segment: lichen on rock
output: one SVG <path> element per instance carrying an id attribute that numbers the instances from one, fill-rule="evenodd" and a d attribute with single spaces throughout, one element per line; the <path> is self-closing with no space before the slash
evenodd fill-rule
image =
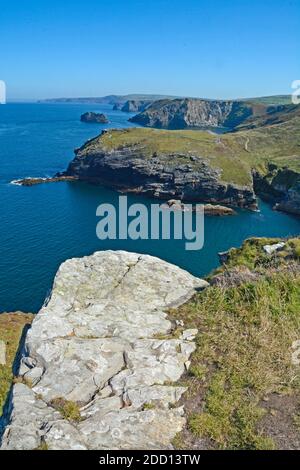
<path id="1" fill-rule="evenodd" d="M 2 449 L 34 449 L 44 445 L 49 449 L 169 449 L 173 438 L 185 424 L 184 409 L 175 405 L 186 388 L 173 385 L 186 370 L 190 356 L 196 347 L 193 340 L 197 332 L 192 330 L 184 331 L 178 336 L 171 333 L 175 327 L 167 316 L 167 308 L 180 305 L 190 298 L 196 290 L 206 287 L 207 283 L 175 266 L 151 256 L 119 251 L 103 251 L 88 257 L 69 260 L 62 264 L 56 276 L 50 300 L 37 315 L 27 336 L 19 373 L 24 382 L 14 384 L 4 415 L 3 423 L 6 427 L 2 439 Z M 72 420 L 72 416 L 62 415 L 53 404 L 58 400 L 77 406 L 80 412 L 80 419 Z"/>

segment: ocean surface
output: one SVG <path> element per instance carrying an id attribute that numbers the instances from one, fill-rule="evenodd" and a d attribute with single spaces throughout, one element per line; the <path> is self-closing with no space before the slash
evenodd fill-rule
<path id="1" fill-rule="evenodd" d="M 268 204 L 260 202 L 260 212 L 239 211 L 238 215 L 233 217 L 205 217 L 205 242 L 203 250 L 186 252 L 184 248 L 184 241 L 173 240 L 101 241 L 96 237 L 96 209 L 99 204 L 105 202 L 117 203 L 118 193 L 104 188 L 81 183 L 55 183 L 24 187 L 11 184 L 12 180 L 26 177 L 51 176 L 64 169 L 73 157 L 74 148 L 81 146 L 86 140 L 95 136 L 105 127 L 133 127 L 128 121 L 130 114 L 114 111 L 110 106 L 66 104 L 8 104 L 0 106 L 0 215 L 1 219 L 0 242 L 0 312 L 20 310 L 27 312 L 37 312 L 50 291 L 54 276 L 60 264 L 66 259 L 90 254 L 97 250 L 120 249 L 155 255 L 184 268 L 196 275 L 203 276 L 218 265 L 218 252 L 241 244 L 244 239 L 250 236 L 284 236 L 300 234 L 300 219 L 286 214 L 274 212 Z M 80 123 L 80 115 L 87 111 L 97 111 L 106 113 L 111 121 L 109 125 Z M 149 205 L 152 200 L 130 195 L 129 202 L 145 202 Z"/>

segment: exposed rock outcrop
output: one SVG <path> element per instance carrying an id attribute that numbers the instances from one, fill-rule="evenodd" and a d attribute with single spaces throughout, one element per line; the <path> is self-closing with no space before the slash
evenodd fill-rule
<path id="1" fill-rule="evenodd" d="M 80 119 L 82 122 L 91 123 L 98 123 L 105 124 L 109 122 L 108 118 L 102 113 L 89 112 L 85 112 L 87 113 L 82 114 Z"/>
<path id="2" fill-rule="evenodd" d="M 115 110 L 120 110 L 124 112 L 133 112 L 137 113 L 142 112 L 154 101 L 148 100 L 129 100 L 122 104 L 115 104 L 113 108 Z"/>
<path id="3" fill-rule="evenodd" d="M 184 99 L 164 100 L 156 101 L 149 106 L 144 111 L 130 119 L 131 122 L 135 122 L 144 126 L 169 129 L 178 129 L 204 127 L 222 127 L 232 129 L 251 118 L 261 116 L 265 116 L 278 110 L 283 111 L 286 106 L 274 106 L 270 107 L 263 105 L 254 105 L 245 101 L 221 100 L 204 100 L 200 99 L 182 98 Z"/>
<path id="4" fill-rule="evenodd" d="M 171 384 L 179 379 L 189 365 L 189 357 L 196 347 L 193 341 L 198 330 L 183 330 L 169 320 L 166 311 L 168 307 L 181 305 L 193 295 L 195 290 L 205 288 L 207 283 L 168 263 L 150 256 L 124 252 L 96 252 L 90 257 L 69 260 L 62 264 L 56 276 L 50 300 L 37 315 L 27 336 L 19 373 L 23 383 L 15 383 L 1 424 L 5 427 L 1 449 L 35 449 L 43 445 L 50 449 L 170 449 L 172 439 L 185 423 L 184 410 L 175 405 L 186 389 Z M 74 421 L 57 410 L 56 400 L 81 408 L 79 418 Z"/>
<path id="5" fill-rule="evenodd" d="M 228 215 L 235 215 L 236 213 L 233 209 L 225 206 L 209 204 L 205 204 L 203 207 L 203 211 L 205 215 L 223 216 Z M 197 211 L 197 206 L 193 206 L 191 209 L 187 209 L 187 206 L 179 200 L 172 199 L 167 201 L 168 202 L 162 206 L 167 209 L 168 209 L 184 211 L 188 210 Z M 201 207 L 200 205 L 201 209 L 202 211 L 202 205 Z"/>

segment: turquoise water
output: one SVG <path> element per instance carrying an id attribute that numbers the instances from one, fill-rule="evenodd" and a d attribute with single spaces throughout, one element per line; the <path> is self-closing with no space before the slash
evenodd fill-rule
<path id="1" fill-rule="evenodd" d="M 1 220 L 0 243 L 0 312 L 19 310 L 37 312 L 51 287 L 54 275 L 60 263 L 70 257 L 88 255 L 97 250 L 110 249 L 122 249 L 155 255 L 180 266 L 199 276 L 203 276 L 218 265 L 217 253 L 233 246 L 239 246 L 248 236 L 282 236 L 300 234 L 300 219 L 289 215 L 273 212 L 268 204 L 260 202 L 260 213 L 241 211 L 237 217 L 205 217 L 205 244 L 201 251 L 187 252 L 184 248 L 184 242 L 176 240 L 101 241 L 96 238 L 96 207 L 103 202 L 117 202 L 118 194 L 110 190 L 82 183 L 57 183 L 40 185 L 28 188 L 10 184 L 11 180 L 29 176 L 50 176 L 64 169 L 73 157 L 73 149 L 81 145 L 88 139 L 98 134 L 103 127 L 131 127 L 127 120 L 130 115 L 117 111 L 112 111 L 110 106 L 63 104 L 10 104 L 0 107 L 0 212 Z M 89 110 L 105 112 L 111 120 L 111 125 L 85 124 L 79 121 L 80 115 Z M 142 202 L 140 197 L 131 195 L 128 202 Z M 143 198 L 143 202 L 152 203 Z"/>

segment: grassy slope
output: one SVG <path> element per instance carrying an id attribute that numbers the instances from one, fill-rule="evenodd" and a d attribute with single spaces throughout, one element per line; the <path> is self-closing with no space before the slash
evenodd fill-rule
<path id="1" fill-rule="evenodd" d="M 217 271 L 244 266 L 258 271 L 261 275 L 256 282 L 245 282 L 234 287 L 223 287 L 213 286 L 196 295 L 193 300 L 179 309 L 171 312 L 174 318 L 184 320 L 186 326 L 198 328 L 197 349 L 193 356 L 190 371 L 184 383 L 190 388 L 185 398 L 185 402 L 188 413 L 188 429 L 175 439 L 175 445 L 180 448 L 198 446 L 238 449 L 270 449 L 282 446 L 299 445 L 300 378 L 299 367 L 291 363 L 292 343 L 300 338 L 300 238 L 289 241 L 283 251 L 270 257 L 264 254 L 261 246 L 277 240 L 254 239 L 246 241 L 241 249 L 232 251 L 227 267 L 222 267 Z M 279 409 L 274 410 L 269 404 L 280 401 Z M 291 262 L 298 268 L 291 270 Z"/>
<path id="2" fill-rule="evenodd" d="M 175 131 L 144 128 L 138 128 L 110 131 L 106 134 L 89 142 L 84 148 L 88 151 L 100 145 L 109 150 L 132 145 L 138 145 L 142 154 L 147 158 L 152 156 L 154 152 L 168 154 L 177 153 L 202 156 L 210 162 L 211 166 L 222 170 L 222 181 L 244 185 L 251 184 L 251 168 L 258 168 L 261 172 L 265 171 L 266 162 L 273 162 L 279 165 L 286 165 L 295 170 L 300 171 L 300 161 L 299 157 L 300 143 L 300 106 L 299 111 L 291 120 L 280 124 L 254 129 L 218 135 L 204 131 L 190 130 L 181 130 Z M 180 163 L 187 162 L 196 166 L 198 165 L 185 156 L 181 157 L 176 156 Z"/>
<path id="3" fill-rule="evenodd" d="M 7 394 L 11 385 L 13 377 L 12 366 L 17 352 L 24 327 L 32 322 L 34 317 L 32 314 L 12 313 L 4 313 L 0 315 L 0 339 L 6 343 L 6 365 L 0 365 L 0 417 L 2 413 L 2 408 L 5 402 Z"/>
<path id="4" fill-rule="evenodd" d="M 245 101 L 253 103 L 256 103 L 268 105 L 282 105 L 291 104 L 291 95 L 276 95 L 274 96 L 259 97 L 255 98 L 245 99 Z"/>

